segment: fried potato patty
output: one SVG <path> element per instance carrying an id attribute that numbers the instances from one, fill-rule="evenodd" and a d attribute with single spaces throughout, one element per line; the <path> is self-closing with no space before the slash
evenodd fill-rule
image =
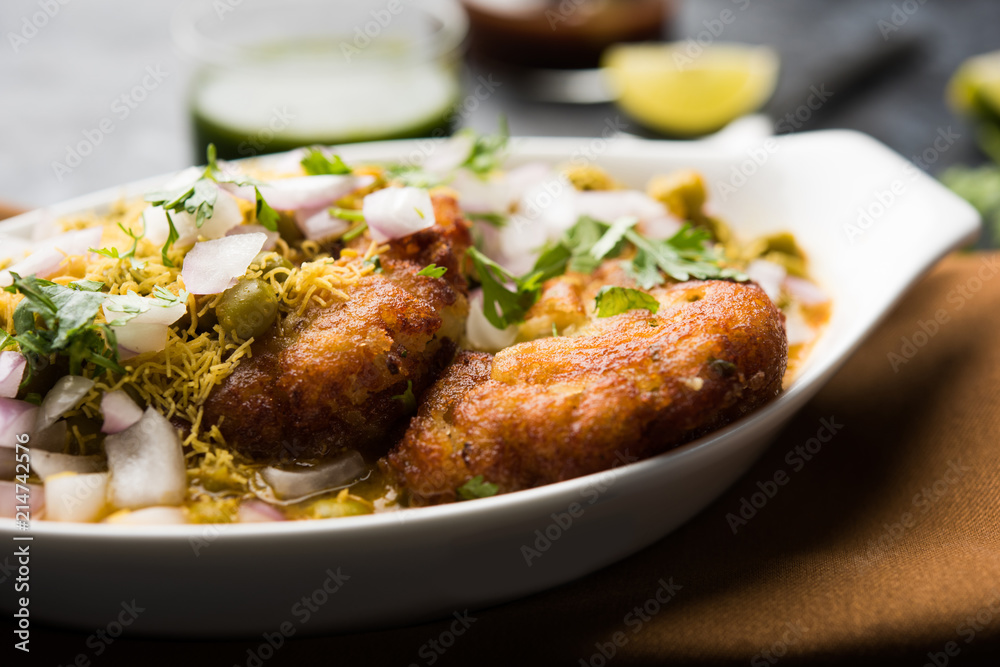
<path id="1" fill-rule="evenodd" d="M 407 490 L 412 504 L 433 504 L 456 500 L 456 489 L 479 474 L 503 492 L 534 487 L 607 469 L 619 461 L 655 455 L 725 425 L 779 394 L 787 360 L 787 345 L 782 315 L 759 286 L 723 281 L 692 281 L 649 290 L 660 304 L 659 311 L 633 310 L 612 317 L 584 319 L 582 307 L 603 284 L 630 284 L 614 263 L 607 263 L 592 277 L 568 275 L 550 281 L 528 320 L 551 316 L 574 327 L 573 335 L 543 338 L 513 345 L 491 358 L 487 353 L 462 352 L 430 390 L 402 440 L 382 463 Z"/>
<path id="2" fill-rule="evenodd" d="M 381 256 L 382 272 L 368 275 L 346 290 L 350 300 L 325 307 L 311 306 L 300 316 L 292 315 L 252 345 L 252 357 L 243 361 L 210 395 L 205 406 L 204 425 L 218 424 L 229 446 L 259 463 L 321 458 L 350 447 L 362 449 L 374 457 L 384 455 L 393 432 L 409 414 L 406 401 L 394 397 L 403 396 L 412 382 L 413 395 L 420 396 L 452 358 L 468 312 L 467 289 L 459 264 L 470 241 L 468 224 L 461 218 L 455 201 L 448 197 L 434 197 L 436 226 L 392 242 Z M 431 262 L 448 269 L 441 279 L 416 274 Z"/>

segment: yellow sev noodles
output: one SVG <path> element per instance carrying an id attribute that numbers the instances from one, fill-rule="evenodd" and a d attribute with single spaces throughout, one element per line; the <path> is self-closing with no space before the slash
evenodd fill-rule
<path id="1" fill-rule="evenodd" d="M 203 405 L 213 388 L 232 373 L 241 360 L 250 357 L 252 340 L 239 340 L 216 324 L 209 330 L 199 330 L 199 321 L 219 302 L 221 295 L 203 297 L 187 296 L 187 315 L 170 327 L 166 347 L 162 351 L 145 353 L 120 362 L 127 372 L 123 375 L 88 366 L 83 373 L 96 382 L 79 407 L 68 413 L 71 450 L 89 454 L 95 449 L 102 396 L 112 390 L 124 390 L 140 403 L 152 406 L 187 431 L 183 441 L 189 457 L 202 456 L 201 469 L 224 468 L 231 477 L 241 478 L 217 425 L 203 425 Z M 311 304 L 324 307 L 349 298 L 345 290 L 376 268 L 368 259 L 385 249 L 372 242 L 363 254 L 351 249 L 342 249 L 340 258 L 334 259 L 315 242 L 305 241 L 296 249 L 279 239 L 275 251 L 293 263 L 295 268 L 276 267 L 264 274 L 258 265 L 251 264 L 246 277 L 266 280 L 275 291 L 279 302 L 279 327 L 283 316 L 292 313 L 300 314 Z M 82 279 L 104 282 L 106 293 L 117 295 L 132 292 L 148 297 L 157 286 L 179 295 L 184 286 L 180 273 L 186 248 L 171 248 L 167 257 L 175 266 L 164 265 L 160 247 L 145 239 L 139 239 L 134 258 L 116 259 L 93 253 L 65 258 L 58 275 L 48 279 L 63 285 Z M 102 226 L 102 248 L 117 248 L 119 255 L 126 254 L 134 242 L 118 225 L 140 235 L 143 231 L 141 213 L 146 205 L 141 201 L 115 203 L 104 215 L 91 214 L 62 221 L 64 230 Z M 23 296 L 0 291 L 0 326 L 11 332 L 13 311 Z M 253 205 L 240 201 L 246 225 L 255 222 Z M 81 428 L 77 416 L 92 420 L 91 428 Z M 105 322 L 103 312 L 99 310 L 96 322 Z"/>

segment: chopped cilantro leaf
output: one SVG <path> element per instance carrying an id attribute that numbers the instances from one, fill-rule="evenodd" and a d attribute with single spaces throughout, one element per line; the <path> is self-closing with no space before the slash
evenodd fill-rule
<path id="1" fill-rule="evenodd" d="M 83 279 L 69 283 L 70 288 L 84 291 L 97 292 L 101 291 L 104 286 L 104 283 L 100 281 L 95 281 Z"/>
<path id="2" fill-rule="evenodd" d="M 524 320 L 525 312 L 536 302 L 539 295 L 539 285 L 528 284 L 517 279 L 499 265 L 475 248 L 469 248 L 466 255 L 473 260 L 483 291 L 484 303 L 484 315 L 495 328 L 501 329 Z M 513 289 L 508 288 L 507 284 L 513 284 Z"/>
<path id="3" fill-rule="evenodd" d="M 393 400 L 400 400 L 403 404 L 405 411 L 411 413 L 415 411 L 417 406 L 415 396 L 412 390 L 412 380 L 407 380 L 407 387 L 403 394 L 393 396 Z"/>
<path id="4" fill-rule="evenodd" d="M 457 489 L 457 493 L 460 498 L 464 500 L 471 500 L 481 498 L 490 497 L 496 495 L 499 489 L 497 485 L 484 481 L 483 475 L 478 475 L 468 480 L 467 482 Z"/>
<path id="5" fill-rule="evenodd" d="M 447 271 L 447 267 L 439 267 L 432 263 L 420 270 L 417 275 L 436 278 L 441 278 Z"/>
<path id="6" fill-rule="evenodd" d="M 383 273 L 383 270 L 379 256 L 374 256 L 374 257 L 364 260 L 363 264 L 371 264 L 374 268 L 373 273 L 379 274 Z"/>
<path id="7" fill-rule="evenodd" d="M 620 255 L 628 243 L 636 247 L 636 254 L 630 259 L 622 260 L 623 267 L 644 290 L 665 282 L 663 272 L 681 282 L 690 278 L 747 280 L 747 276 L 736 270 L 722 266 L 723 255 L 711 242 L 709 232 L 686 225 L 671 238 L 663 241 L 651 241 L 635 231 L 636 218 L 622 218 L 610 224 L 583 215 L 557 242 L 551 243 L 544 248 L 531 271 L 520 277 L 512 275 L 475 248 L 470 248 L 467 254 L 472 259 L 483 290 L 484 314 L 493 326 L 500 329 L 522 322 L 527 312 L 540 296 L 543 283 L 568 271 L 591 273 L 603 261 Z"/>
<path id="8" fill-rule="evenodd" d="M 333 217 L 339 218 L 347 221 L 364 222 L 364 216 L 362 211 L 351 209 L 346 209 L 335 207 L 328 208 L 328 213 Z"/>
<path id="9" fill-rule="evenodd" d="M 22 293 L 24 297 L 15 308 L 12 319 L 15 335 L 6 334 L 0 346 L 5 347 L 13 341 L 17 343 L 28 360 L 29 370 L 26 381 L 39 369 L 47 365 L 52 354 L 64 356 L 69 359 L 70 374 L 77 375 L 81 373 L 83 363 L 88 361 L 110 370 L 124 372 L 117 362 L 117 345 L 114 333 L 108 325 L 94 324 L 94 319 L 107 295 L 98 292 L 70 288 L 32 276 L 22 277 L 12 272 L 13 284 L 5 289 L 12 293 Z"/>
<path id="10" fill-rule="evenodd" d="M 422 168 L 423 167 L 399 163 L 401 164 L 396 164 L 388 165 L 385 170 L 385 176 L 387 180 L 394 181 L 404 186 L 427 189 L 441 185 L 447 180 Z"/>
<path id="11" fill-rule="evenodd" d="M 168 251 L 175 241 L 176 242 L 179 238 L 179 234 L 174 223 L 169 211 L 165 211 L 169 229 L 168 237 L 161 250 L 161 254 L 162 264 L 166 267 L 173 267 L 175 266 L 168 256 Z"/>
<path id="12" fill-rule="evenodd" d="M 748 279 L 741 271 L 721 266 L 723 258 L 720 251 L 711 244 L 711 236 L 708 231 L 685 224 L 674 236 L 664 241 L 652 241 L 631 230 L 625 231 L 625 238 L 637 248 L 637 254 L 633 259 L 623 262 L 623 266 L 637 281 L 644 290 L 665 282 L 660 271 L 679 281 L 686 281 L 692 278 L 703 279 L 730 279 L 743 281 Z"/>
<path id="13" fill-rule="evenodd" d="M 258 222 L 270 231 L 277 231 L 277 224 L 279 219 L 279 215 L 273 208 L 268 205 L 262 196 L 258 187 L 254 186 L 256 202 L 256 217 Z"/>
<path id="14" fill-rule="evenodd" d="M 635 309 L 645 309 L 654 314 L 659 310 L 659 302 L 649 294 L 635 289 L 616 286 L 604 286 L 598 292 L 595 299 L 595 303 L 598 317 L 602 318 L 617 315 Z"/>
<path id="15" fill-rule="evenodd" d="M 475 135 L 471 153 L 461 166 L 479 175 L 484 176 L 500 168 L 506 156 L 505 152 L 509 138 L 509 129 L 505 117 L 501 116 L 499 131 L 496 135 Z"/>
<path id="16" fill-rule="evenodd" d="M 317 148 L 310 148 L 305 156 L 300 162 L 305 172 L 309 175 L 339 175 L 350 174 L 351 170 L 338 155 L 333 155 L 328 158 L 322 151 Z"/>
<path id="17" fill-rule="evenodd" d="M 480 213 L 470 213 L 466 212 L 465 215 L 468 219 L 475 221 L 483 222 L 497 228 L 502 228 L 507 224 L 508 220 L 507 216 L 496 212 Z"/>
<path id="18" fill-rule="evenodd" d="M 361 222 L 361 223 L 352 228 L 342 235 L 341 239 L 345 241 L 349 241 L 359 237 L 368 227 L 366 222 Z"/>

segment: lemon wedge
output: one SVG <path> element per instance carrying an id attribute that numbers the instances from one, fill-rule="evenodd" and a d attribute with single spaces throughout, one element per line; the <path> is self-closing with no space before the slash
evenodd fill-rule
<path id="1" fill-rule="evenodd" d="M 716 44 L 703 48 L 693 42 L 664 44 L 635 44 L 613 46 L 605 52 L 602 63 L 621 108 L 637 120 L 653 129 L 675 136 L 695 136 L 715 131 L 741 116 L 759 109 L 770 97 L 776 84 L 780 59 L 771 48 L 738 44 Z"/>
<path id="2" fill-rule="evenodd" d="M 949 103 L 958 112 L 971 115 L 1000 118 L 1000 50 L 970 58 L 963 62 L 948 84 L 947 97 Z"/>

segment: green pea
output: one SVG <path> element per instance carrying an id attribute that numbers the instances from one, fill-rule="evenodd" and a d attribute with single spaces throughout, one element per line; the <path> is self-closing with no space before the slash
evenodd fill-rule
<path id="1" fill-rule="evenodd" d="M 294 267 L 291 262 L 278 253 L 271 251 L 262 251 L 251 261 L 251 266 L 258 266 L 264 275 L 277 268 L 284 268 L 290 270 Z M 275 279 L 282 284 L 289 275 L 285 273 L 277 273 Z"/>
<path id="2" fill-rule="evenodd" d="M 225 332 L 244 340 L 261 336 L 274 324 L 277 315 L 278 305 L 277 297 L 267 281 L 259 279 L 242 279 L 234 286 L 225 291 L 216 307 L 216 313 L 219 323 Z"/>

